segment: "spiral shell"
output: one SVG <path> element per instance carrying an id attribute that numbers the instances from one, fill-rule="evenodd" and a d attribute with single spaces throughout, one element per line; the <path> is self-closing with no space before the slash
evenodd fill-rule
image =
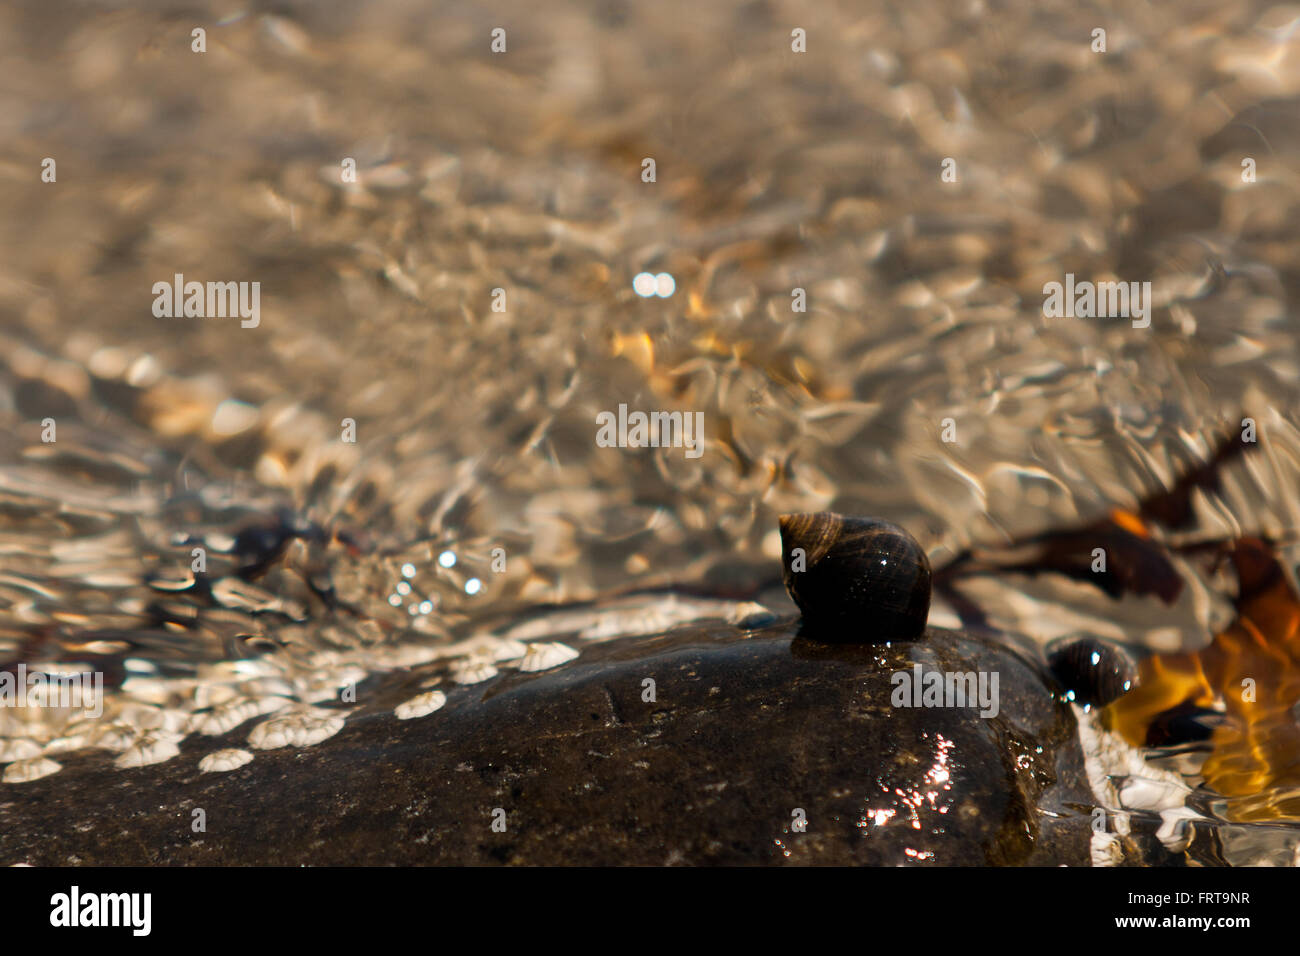
<path id="1" fill-rule="evenodd" d="M 901 527 L 884 520 L 827 513 L 784 514 L 780 519 L 785 587 L 820 640 L 843 643 L 863 643 L 914 639 L 924 634 L 931 598 L 931 568 L 926 554 L 914 538 Z"/>

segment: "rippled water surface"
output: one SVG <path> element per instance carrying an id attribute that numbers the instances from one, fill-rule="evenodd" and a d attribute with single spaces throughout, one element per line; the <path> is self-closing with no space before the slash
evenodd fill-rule
<path id="1" fill-rule="evenodd" d="M 965 549 L 1091 519 L 1168 484 L 1249 415 L 1259 424 L 1260 449 L 1227 467 L 1220 491 L 1197 492 L 1191 539 L 1292 536 L 1297 522 L 1300 376 L 1291 303 L 1300 287 L 1300 7 L 1216 0 L 1173 4 L 752 2 L 332 3 L 153 5 L 149 11 L 18 1 L 0 9 L 0 515 L 0 656 L 11 661 L 92 660 L 108 674 L 121 722 L 138 730 L 239 698 L 320 702 L 376 668 L 434 656 L 509 659 L 507 625 L 533 604 L 595 600 L 617 610 L 612 594 L 671 585 L 678 592 L 580 626 L 647 630 L 711 610 L 690 600 L 752 597 L 769 584 L 778 557 L 777 514 L 830 509 L 883 515 L 910 528 L 938 565 Z M 1233 621 L 1231 575 L 1178 559 L 1189 586 L 1172 607 L 1139 597 L 1115 602 L 1086 585 L 1006 575 L 968 589 L 996 625 L 1045 641 L 1081 629 L 1163 653 L 1199 650 Z M 1253 782 L 1249 808 L 1205 800 L 1246 862 L 1295 854 L 1286 747 Z M 1044 319 L 1042 286 L 1065 277 L 1151 282 L 1154 307 L 1149 329 L 1116 319 Z M 619 408 L 704 413 L 704 452 L 597 447 L 596 415 Z M 154 317 L 153 283 L 186 280 L 260 282 L 260 320 Z M 64 716 L 2 717 L 1 733 L 48 743 L 76 736 Z M 674 276 L 672 297 L 638 297 L 632 278 L 643 271 Z M 283 544 L 283 552 L 253 581 L 233 573 Z M 1265 656 L 1287 674 L 1296 661 L 1288 643 Z M 206 585 L 189 573 L 195 546 L 207 552 Z M 507 28 L 507 53 L 488 50 L 495 26 Z M 206 27 L 207 53 L 191 52 L 191 30 Z M 807 30 L 807 53 L 791 52 L 791 29 Z M 42 158 L 57 161 L 57 183 L 40 181 Z M 341 181 L 343 159 L 355 159 L 359 182 Z M 655 158 L 657 182 L 641 181 L 643 158 Z M 1107 29 L 1107 52 L 1090 49 L 1096 27 Z M 57 422 L 57 443 L 41 441 L 44 419 Z"/>

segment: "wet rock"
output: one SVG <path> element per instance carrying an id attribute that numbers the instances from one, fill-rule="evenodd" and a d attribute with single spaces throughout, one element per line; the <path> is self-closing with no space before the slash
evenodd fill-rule
<path id="1" fill-rule="evenodd" d="M 199 759 L 242 742 L 241 732 L 185 740 L 181 758 L 156 766 L 114 771 L 103 753 L 69 754 L 61 774 L 0 789 L 0 863 L 48 864 L 873 864 L 1088 864 L 1091 797 L 1069 707 L 1057 700 L 1033 654 L 1001 639 L 931 628 L 923 641 L 867 646 L 827 645 L 799 636 L 790 621 L 756 631 L 704 626 L 584 647 L 580 659 L 541 673 L 507 673 L 469 687 L 445 686 L 446 705 L 423 718 L 398 720 L 393 709 L 417 692 L 426 675 L 413 671 L 363 690 L 342 731 L 310 748 L 258 752 L 250 764 L 204 774 Z M 980 717 L 980 707 L 893 707 L 898 675 L 916 669 L 998 675 L 997 716 Z M 195 810 L 204 810 L 207 832 L 191 831 Z"/>

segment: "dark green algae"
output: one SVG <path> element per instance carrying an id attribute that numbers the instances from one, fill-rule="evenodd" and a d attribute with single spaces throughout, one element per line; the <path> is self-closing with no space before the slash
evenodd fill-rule
<path id="1" fill-rule="evenodd" d="M 448 688 L 445 708 L 423 718 L 399 722 L 391 708 L 419 691 L 420 674 L 402 672 L 360 687 L 357 709 L 339 734 L 311 748 L 257 751 L 251 764 L 229 773 L 199 773 L 198 760 L 219 747 L 245 745 L 249 723 L 220 738 L 187 738 L 180 757 L 152 767 L 117 771 L 103 752 L 69 755 L 60 774 L 0 790 L 0 863 L 158 865 L 568 864 L 1087 865 L 1092 804 L 1073 718 L 1032 654 L 1003 639 L 930 627 L 922 640 L 885 645 L 829 645 L 799 635 L 797 621 L 784 621 L 754 632 L 715 624 L 680 628 L 664 635 L 583 645 L 580 659 L 542 674 L 507 672 L 481 685 Z M 918 663 L 928 670 L 999 672 L 998 716 L 983 719 L 976 708 L 894 708 L 890 675 Z M 795 809 L 804 810 L 806 831 L 794 832 Z M 504 833 L 492 829 L 495 809 L 504 810 Z M 206 832 L 191 829 L 198 808 L 204 812 Z M 654 681 L 654 701 L 647 700 L 646 678 Z"/>

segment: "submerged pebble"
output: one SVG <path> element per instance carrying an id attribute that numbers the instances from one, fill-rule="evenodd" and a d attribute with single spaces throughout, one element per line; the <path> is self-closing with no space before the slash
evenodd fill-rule
<path id="1" fill-rule="evenodd" d="M 1048 647 L 1048 667 L 1064 689 L 1066 699 L 1088 706 L 1105 706 L 1130 691 L 1137 681 L 1137 668 L 1128 653 L 1118 646 L 1090 637 L 1078 638 L 1064 638 Z"/>
<path id="2" fill-rule="evenodd" d="M 749 601 L 737 603 L 728 615 L 729 622 L 742 629 L 755 629 L 769 625 L 778 619 L 778 615 L 760 603 Z"/>

